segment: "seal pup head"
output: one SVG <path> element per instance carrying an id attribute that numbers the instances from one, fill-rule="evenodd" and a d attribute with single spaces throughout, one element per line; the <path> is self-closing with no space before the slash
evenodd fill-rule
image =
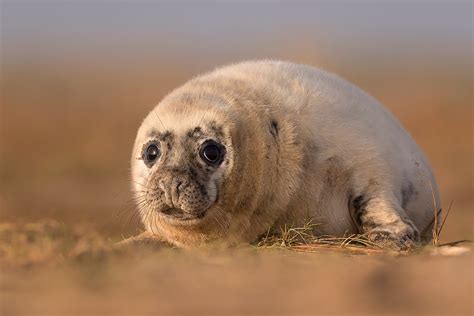
<path id="1" fill-rule="evenodd" d="M 146 229 L 163 237 L 169 241 L 181 246 L 190 244 L 194 245 L 216 239 L 225 234 L 229 227 L 229 213 L 222 210 L 232 208 L 228 203 L 233 203 L 225 198 L 232 186 L 229 177 L 233 170 L 234 154 L 232 139 L 233 123 L 226 113 L 218 109 L 223 101 L 210 97 L 201 96 L 196 97 L 178 93 L 163 100 L 144 120 L 138 132 L 132 155 L 132 185 L 142 221 Z"/>
<path id="2" fill-rule="evenodd" d="M 232 69 L 225 69 L 195 78 L 166 96 L 145 119 L 139 129 L 132 155 L 132 184 L 142 221 L 147 231 L 157 235 L 178 246 L 191 247 L 215 242 L 226 245 L 252 241 L 269 229 L 284 213 L 300 187 L 302 167 L 305 156 L 304 146 L 299 136 L 305 133 L 294 122 L 299 114 L 281 110 L 282 97 L 270 90 L 256 85 L 259 81 L 254 78 L 242 79 L 246 75 L 237 73 L 232 76 Z"/>

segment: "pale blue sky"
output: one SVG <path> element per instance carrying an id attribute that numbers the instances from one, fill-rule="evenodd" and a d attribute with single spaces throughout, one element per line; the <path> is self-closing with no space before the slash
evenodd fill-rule
<path id="1" fill-rule="evenodd" d="M 64 1 L 48 2 L 2 1 L 1 31 L 2 57 L 12 61 L 17 56 L 36 54 L 53 58 L 57 56 L 109 54 L 116 56 L 161 54 L 168 55 L 178 53 L 201 58 L 217 56 L 223 54 L 250 55 L 254 52 L 270 55 L 275 48 L 300 43 L 316 46 L 326 53 L 336 51 L 340 54 L 362 49 L 369 51 L 402 49 L 421 54 L 427 52 L 465 58 L 472 55 L 472 2 L 446 1 L 317 1 L 303 3 L 287 2 L 274 3 L 268 2 L 199 3 L 193 2 L 185 3 L 130 1 L 121 2 L 101 1 Z"/>

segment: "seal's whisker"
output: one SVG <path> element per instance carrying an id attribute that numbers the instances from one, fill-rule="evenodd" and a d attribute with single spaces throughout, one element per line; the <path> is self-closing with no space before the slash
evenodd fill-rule
<path id="1" fill-rule="evenodd" d="M 149 187 L 136 181 L 131 181 L 133 182 L 148 190 L 149 188 Z"/>
<path id="2" fill-rule="evenodd" d="M 219 208 L 217 208 L 216 211 L 216 216 L 213 217 L 213 219 L 216 223 L 221 228 L 222 232 L 225 232 L 227 230 L 228 224 L 227 217 L 223 210 Z"/>
<path id="3" fill-rule="evenodd" d="M 143 212 L 144 210 L 144 214 L 142 213 L 143 218 L 143 222 L 145 222 L 145 223 L 149 221 L 149 217 L 152 216 L 153 216 L 153 210 L 149 207 L 153 204 L 152 203 L 150 200 L 147 204 L 146 202 L 145 204 L 142 208 Z"/>
<path id="4" fill-rule="evenodd" d="M 198 126 L 202 126 L 202 123 L 204 119 L 205 118 L 207 113 L 205 112 L 204 112 L 199 122 Z"/>
<path id="5" fill-rule="evenodd" d="M 124 213 L 128 213 L 130 210 L 130 208 L 134 208 L 136 203 L 136 202 L 135 198 L 131 198 L 123 204 L 117 212 L 116 216 L 118 217 L 123 216 Z"/>
<path id="6" fill-rule="evenodd" d="M 118 220 L 123 226 L 132 224 L 133 221 L 137 221 L 137 223 L 138 223 L 140 219 L 138 210 L 142 204 L 146 202 L 146 199 L 142 196 L 137 196 L 130 199 L 125 203 L 124 204 L 118 212 L 117 215 Z"/>
<path id="7" fill-rule="evenodd" d="M 153 109 L 153 111 L 157 119 L 158 119 L 164 130 L 166 130 L 166 128 L 162 121 L 158 115 L 158 112 L 157 114 L 156 109 Z"/>

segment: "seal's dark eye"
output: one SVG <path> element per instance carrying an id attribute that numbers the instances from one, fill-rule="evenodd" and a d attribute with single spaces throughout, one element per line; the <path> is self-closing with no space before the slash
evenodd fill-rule
<path id="1" fill-rule="evenodd" d="M 150 167 L 158 159 L 160 155 L 160 150 L 156 143 L 150 143 L 145 149 L 143 155 L 143 159 L 146 165 Z"/>
<path id="2" fill-rule="evenodd" d="M 206 141 L 201 148 L 200 152 L 200 156 L 207 164 L 212 165 L 217 165 L 221 163 L 223 159 L 224 153 L 224 147 L 220 144 L 216 142 L 211 140 L 212 141 Z"/>

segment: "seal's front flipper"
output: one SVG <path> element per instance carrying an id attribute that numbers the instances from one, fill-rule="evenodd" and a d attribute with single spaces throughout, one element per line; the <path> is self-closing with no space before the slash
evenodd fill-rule
<path id="1" fill-rule="evenodd" d="M 370 240 L 385 247 L 394 248 L 401 250 L 412 248 L 420 241 L 420 235 L 418 230 L 412 221 L 407 216 L 405 212 L 394 198 L 380 197 L 368 197 L 360 194 L 351 201 L 352 216 L 361 233 L 365 234 Z"/>

